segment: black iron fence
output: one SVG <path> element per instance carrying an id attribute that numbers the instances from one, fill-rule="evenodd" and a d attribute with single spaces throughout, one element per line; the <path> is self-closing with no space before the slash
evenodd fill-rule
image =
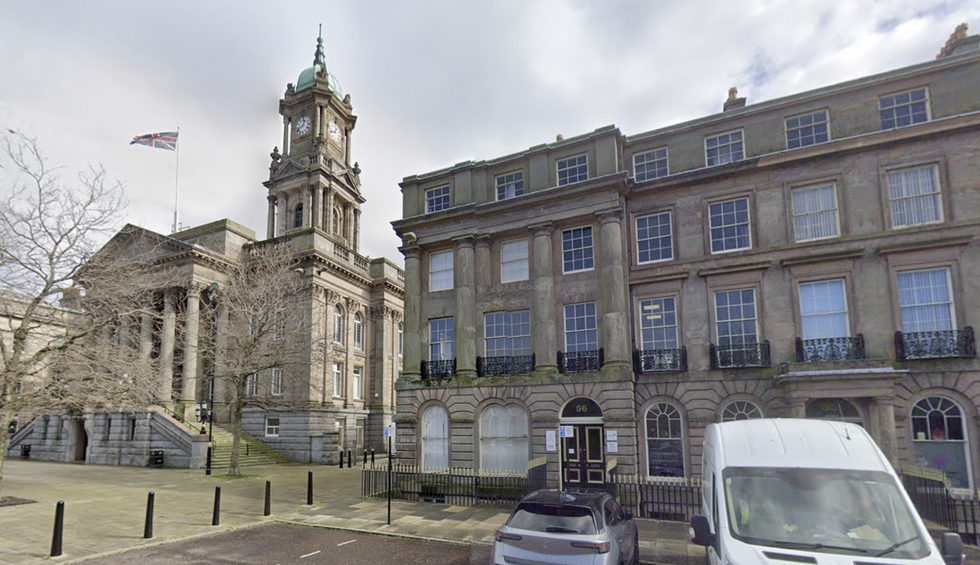
<path id="1" fill-rule="evenodd" d="M 950 330 L 904 333 L 900 331 L 895 332 L 894 338 L 896 349 L 896 355 L 899 361 L 922 359 L 953 358 L 976 358 L 976 347 L 973 326 L 967 326 L 960 330 Z"/>
<path id="2" fill-rule="evenodd" d="M 710 352 L 712 369 L 737 368 L 770 367 L 770 346 L 768 340 L 757 343 L 726 345 L 710 344 Z"/>
<path id="3" fill-rule="evenodd" d="M 701 488 L 700 481 L 680 478 L 648 479 L 635 475 L 622 475 L 610 472 L 605 489 L 625 508 L 630 510 L 636 517 L 654 519 L 688 522 L 693 514 L 701 514 Z"/>
<path id="4" fill-rule="evenodd" d="M 423 379 L 449 379 L 456 373 L 456 358 L 450 360 L 424 361 L 421 362 L 420 371 Z"/>
<path id="5" fill-rule="evenodd" d="M 960 535 L 966 543 L 977 545 L 980 541 L 980 499 L 956 497 L 950 492 L 944 476 L 941 472 L 925 469 L 904 469 L 901 474 L 903 484 L 920 516 Z"/>
<path id="6" fill-rule="evenodd" d="M 797 337 L 795 344 L 797 362 L 819 362 L 865 359 L 865 347 L 863 335 L 858 334 L 851 337 L 821 338 L 805 340 Z"/>
<path id="7" fill-rule="evenodd" d="M 633 356 L 634 372 L 640 374 L 662 372 L 686 372 L 688 368 L 686 346 L 676 349 L 635 350 Z"/>
<path id="8" fill-rule="evenodd" d="M 566 352 L 558 351 L 557 358 L 559 372 L 563 374 L 579 372 L 594 372 L 600 370 L 604 362 L 604 347 L 597 350 L 592 350 L 573 352 Z"/>
<path id="9" fill-rule="evenodd" d="M 441 471 L 423 471 L 419 466 L 396 464 L 392 466 L 391 476 L 392 498 L 413 501 L 432 502 L 463 506 L 486 505 L 512 507 L 526 494 L 547 487 L 545 460 L 541 458 L 530 463 L 526 474 L 495 474 L 481 473 L 468 468 L 451 468 Z M 388 493 L 388 467 L 382 463 L 362 470 L 362 497 L 386 497 Z"/>
<path id="10" fill-rule="evenodd" d="M 535 356 L 532 354 L 525 356 L 501 356 L 487 357 L 477 356 L 476 360 L 477 368 L 478 377 L 506 376 L 513 375 L 530 375 L 535 366 Z"/>

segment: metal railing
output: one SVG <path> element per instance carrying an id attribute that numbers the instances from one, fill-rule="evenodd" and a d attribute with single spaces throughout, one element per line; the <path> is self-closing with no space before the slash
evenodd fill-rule
<path id="1" fill-rule="evenodd" d="M 535 366 L 535 356 L 532 354 L 525 356 L 503 356 L 485 357 L 477 356 L 476 362 L 477 368 L 478 377 L 506 376 L 513 375 L 530 375 Z"/>
<path id="2" fill-rule="evenodd" d="M 736 368 L 767 367 L 771 366 L 770 355 L 770 346 L 768 340 L 757 343 L 727 345 L 723 346 L 714 344 L 710 344 L 710 352 L 712 369 Z"/>
<path id="3" fill-rule="evenodd" d="M 563 374 L 579 372 L 592 372 L 600 370 L 604 362 L 604 347 L 597 350 L 570 352 L 565 353 L 560 350 L 557 354 L 557 359 L 559 372 Z"/>
<path id="4" fill-rule="evenodd" d="M 953 496 L 950 492 L 943 473 L 929 469 L 904 469 L 900 474 L 904 487 L 920 516 L 951 531 L 959 533 L 965 542 L 976 545 L 980 542 L 980 501 L 975 498 L 964 498 Z"/>
<path id="5" fill-rule="evenodd" d="M 942 330 L 923 332 L 915 332 L 905 333 L 897 330 L 894 337 L 898 361 L 922 359 L 959 358 L 976 358 L 976 347 L 973 326 L 967 326 L 960 330 Z"/>
<path id="6" fill-rule="evenodd" d="M 544 457 L 531 462 L 525 474 L 481 473 L 469 468 L 450 468 L 438 471 L 424 471 L 418 466 L 398 464 L 392 464 L 391 471 L 392 498 L 405 500 L 440 503 L 463 506 L 487 505 L 508 507 L 516 505 L 526 494 L 546 487 L 546 466 Z M 362 497 L 387 497 L 388 469 L 387 464 L 376 464 L 362 470 Z"/>
<path id="7" fill-rule="evenodd" d="M 795 342 L 796 362 L 820 362 L 865 359 L 865 347 L 863 335 L 858 334 L 852 337 L 821 338 L 813 339 L 804 339 L 797 337 Z"/>
<path id="8" fill-rule="evenodd" d="M 635 350 L 633 356 L 634 372 L 638 374 L 664 372 L 686 372 L 688 368 L 686 347 L 675 349 Z"/>
<path id="9" fill-rule="evenodd" d="M 701 486 L 700 481 L 684 479 L 645 479 L 639 476 L 611 473 L 605 486 L 606 490 L 625 508 L 629 509 L 639 518 L 679 521 L 688 521 L 693 515 L 701 513 Z"/>
<path id="10" fill-rule="evenodd" d="M 422 361 L 420 369 L 421 373 L 423 379 L 449 379 L 456 373 L 456 358 L 450 360 Z"/>

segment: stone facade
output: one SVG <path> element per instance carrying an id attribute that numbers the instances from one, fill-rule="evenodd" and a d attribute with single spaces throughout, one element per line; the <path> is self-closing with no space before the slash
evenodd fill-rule
<path id="1" fill-rule="evenodd" d="M 980 321 L 980 247 L 975 239 L 980 227 L 980 36 L 964 36 L 938 60 L 748 106 L 733 91 L 720 114 L 632 136 L 611 126 L 500 158 L 467 163 L 403 179 L 403 218 L 394 222 L 406 260 L 405 377 L 398 385 L 398 456 L 409 462 L 442 461 L 438 446 L 446 443 L 450 465 L 486 468 L 480 450 L 502 439 L 484 434 L 496 421 L 482 416 L 488 406 L 504 406 L 519 424 L 505 439 L 527 449 L 528 459 L 546 455 L 551 482 L 574 486 L 578 440 L 562 442 L 560 435 L 597 427 L 595 459 L 607 468 L 652 478 L 698 476 L 701 438 L 707 423 L 746 417 L 825 417 L 861 422 L 896 465 L 942 467 L 957 488 L 973 489 L 980 470 L 980 376 L 972 330 Z M 518 362 L 533 353 L 533 371 Z M 445 412 L 448 432 L 435 431 Z M 451 340 L 439 329 L 453 327 Z"/>

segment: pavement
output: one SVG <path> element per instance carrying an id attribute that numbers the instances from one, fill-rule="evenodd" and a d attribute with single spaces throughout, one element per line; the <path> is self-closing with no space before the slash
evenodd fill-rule
<path id="1" fill-rule="evenodd" d="M 200 537 L 275 522 L 469 544 L 492 544 L 495 530 L 509 517 L 509 508 L 474 507 L 392 500 L 388 524 L 388 500 L 361 498 L 360 469 L 292 464 L 244 468 L 244 477 L 229 477 L 224 470 L 216 470 L 208 477 L 203 470 L 143 468 L 9 460 L 4 463 L 1 496 L 36 501 L 28 504 L 0 507 L 0 564 L 71 563 L 158 544 Z M 648 564 L 697 565 L 704 563 L 705 548 L 688 543 L 686 523 L 638 519 L 641 561 Z M 63 557 L 50 558 L 56 502 L 65 501 Z M 154 491 L 155 505 L 152 539 L 143 539 L 148 492 Z M 219 525 L 212 526 L 216 486 L 221 488 Z M 271 484 L 271 517 L 263 516 L 266 480 Z M 313 471 L 314 504 L 306 505 L 308 472 Z M 980 552 L 971 547 L 967 563 L 980 563 Z"/>

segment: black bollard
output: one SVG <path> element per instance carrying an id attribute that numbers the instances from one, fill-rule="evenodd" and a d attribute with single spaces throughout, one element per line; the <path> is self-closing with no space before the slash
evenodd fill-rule
<path id="1" fill-rule="evenodd" d="M 56 512 L 51 550 L 50 557 L 62 556 L 64 513 L 64 509 L 65 505 L 64 501 L 58 501 L 56 507 Z"/>
<path id="2" fill-rule="evenodd" d="M 375 452 L 373 448 L 372 447 L 370 457 L 371 455 L 371 460 L 372 468 L 375 462 Z"/>
<path id="3" fill-rule="evenodd" d="M 214 504 L 213 511 L 212 526 L 219 526 L 220 507 L 221 487 L 216 485 L 215 490 Z"/>
<path id="4" fill-rule="evenodd" d="M 153 539 L 153 521 L 154 505 L 155 493 L 152 491 L 148 492 L 143 539 Z"/>
<path id="5" fill-rule="evenodd" d="M 271 481 L 267 480 L 265 487 L 265 493 L 264 516 L 271 516 Z"/>
<path id="6" fill-rule="evenodd" d="M 364 450 L 363 453 L 363 461 L 362 466 L 365 467 L 367 466 L 367 459 L 368 455 L 367 450 Z"/>
<path id="7" fill-rule="evenodd" d="M 212 474 L 212 448 L 210 445 L 207 449 L 206 460 L 206 475 L 209 476 Z"/>
<path id="8" fill-rule="evenodd" d="M 348 468 L 352 468 L 353 467 L 352 462 L 352 454 L 351 450 L 348 450 L 347 457 L 347 462 Z"/>
<path id="9" fill-rule="evenodd" d="M 307 505 L 313 505 L 313 474 L 312 470 L 308 471 L 307 500 Z"/>
<path id="10" fill-rule="evenodd" d="M 344 467 L 344 454 L 342 449 L 340 452 L 340 460 L 339 465 L 340 469 L 343 469 Z"/>

